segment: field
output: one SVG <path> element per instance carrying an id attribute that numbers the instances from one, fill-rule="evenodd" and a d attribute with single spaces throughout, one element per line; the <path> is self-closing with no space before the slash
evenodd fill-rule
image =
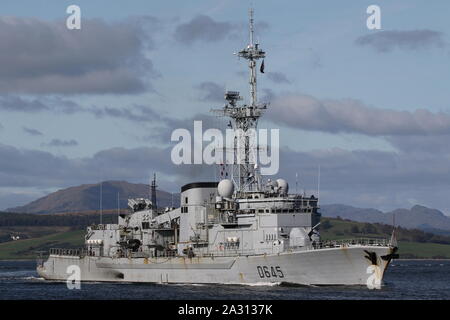
<path id="1" fill-rule="evenodd" d="M 37 257 L 37 251 L 48 251 L 48 249 L 56 247 L 75 248 L 79 248 L 83 246 L 84 242 L 84 230 L 77 230 L 73 231 L 59 232 L 35 238 L 6 242 L 0 243 L 0 260 L 9 259 L 33 259 Z"/>

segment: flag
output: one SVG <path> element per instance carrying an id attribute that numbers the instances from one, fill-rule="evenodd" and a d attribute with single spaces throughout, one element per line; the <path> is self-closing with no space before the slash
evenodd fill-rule
<path id="1" fill-rule="evenodd" d="M 260 67 L 260 72 L 263 73 L 264 73 L 264 58 Z"/>

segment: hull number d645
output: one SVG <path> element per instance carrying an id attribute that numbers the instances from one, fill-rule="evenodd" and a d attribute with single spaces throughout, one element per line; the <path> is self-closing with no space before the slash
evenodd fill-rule
<path id="1" fill-rule="evenodd" d="M 260 278 L 284 278 L 284 274 L 283 272 L 279 266 L 257 266 L 258 276 L 259 274 Z"/>

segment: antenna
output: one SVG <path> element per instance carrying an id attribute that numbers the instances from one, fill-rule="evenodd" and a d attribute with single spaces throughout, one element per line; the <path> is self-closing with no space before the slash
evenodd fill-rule
<path id="1" fill-rule="evenodd" d="M 296 195 L 298 192 L 298 173 L 297 171 L 295 177 L 296 175 Z"/>
<path id="2" fill-rule="evenodd" d="M 118 190 L 117 195 L 117 206 L 118 204 L 117 208 L 118 218 L 120 214 L 120 193 Z"/>
<path id="3" fill-rule="evenodd" d="M 238 101 L 242 99 L 238 91 L 227 91 L 225 98 L 228 103 L 221 109 L 213 111 L 221 115 L 230 117 L 232 121 L 232 127 L 236 134 L 233 147 L 234 156 L 233 163 L 233 170 L 231 176 L 232 180 L 235 185 L 238 192 L 257 191 L 261 190 L 257 167 L 255 167 L 257 160 L 253 155 L 252 150 L 255 147 L 251 145 L 252 140 L 251 137 L 252 133 L 257 127 L 258 120 L 267 108 L 267 104 L 257 104 L 257 93 L 256 64 L 259 59 L 265 58 L 265 52 L 259 46 L 259 44 L 254 44 L 254 28 L 253 7 L 249 11 L 249 44 L 242 50 L 235 54 L 239 57 L 248 60 L 250 92 L 250 104 L 239 105 Z"/>
<path id="4" fill-rule="evenodd" d="M 250 40 L 250 46 L 253 46 L 254 30 L 254 20 L 253 15 L 254 11 L 253 8 L 250 8 L 249 11 L 249 27 L 250 31 L 249 34 Z"/>
<path id="5" fill-rule="evenodd" d="M 318 169 L 318 192 L 317 196 L 318 196 L 317 204 L 319 205 L 320 193 L 320 184 L 321 172 L 321 168 L 319 164 Z"/>
<path id="6" fill-rule="evenodd" d="M 154 173 L 154 176 L 151 185 L 151 195 L 152 207 L 155 213 L 156 213 L 157 208 L 157 204 L 156 187 L 157 187 L 156 182 L 156 173 Z"/>
<path id="7" fill-rule="evenodd" d="M 100 186 L 100 224 L 102 224 L 102 185 L 103 181 L 101 181 Z"/>
<path id="8" fill-rule="evenodd" d="M 395 213 L 393 213 L 393 228 L 391 236 L 390 243 L 389 241 L 390 246 L 394 247 L 394 248 L 398 246 L 398 245 L 395 232 L 396 231 L 395 224 Z"/>

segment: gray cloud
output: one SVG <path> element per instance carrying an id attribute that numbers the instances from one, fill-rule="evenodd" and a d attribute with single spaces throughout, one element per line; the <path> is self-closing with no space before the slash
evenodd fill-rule
<path id="1" fill-rule="evenodd" d="M 267 72 L 267 76 L 272 82 L 280 84 L 286 83 L 284 84 L 290 84 L 291 82 L 286 76 L 286 75 L 280 72 Z"/>
<path id="2" fill-rule="evenodd" d="M 181 185 L 195 179 L 214 180 L 214 170 L 211 166 L 201 168 L 193 165 L 179 166 L 172 164 L 170 159 L 171 147 L 162 148 L 156 147 L 144 147 L 131 149 L 115 148 L 100 151 L 90 157 L 72 159 L 62 156 L 56 156 L 48 152 L 35 150 L 23 149 L 0 144 L 0 187 L 15 188 L 36 188 L 40 189 L 64 187 L 110 179 L 115 180 L 126 180 L 132 182 L 148 182 L 149 175 L 145 172 L 156 172 L 167 177 L 167 181 L 161 181 L 161 188 L 169 188 L 174 187 L 173 191 L 178 191 Z M 4 206 L 0 202 L 0 208 Z"/>
<path id="3" fill-rule="evenodd" d="M 60 97 L 42 97 L 38 99 L 27 99 L 16 96 L 6 95 L 8 96 L 0 96 L 0 110 L 11 112 L 48 112 L 64 114 L 84 113 L 88 113 L 100 118 L 107 117 L 118 118 L 136 122 L 169 122 L 171 119 L 165 119 L 160 113 L 156 112 L 151 108 L 147 106 L 137 105 L 133 105 L 128 107 L 114 108 L 106 106 L 83 106 L 71 100 L 63 99 Z M 28 133 L 32 133 L 31 132 L 23 128 Z"/>
<path id="4" fill-rule="evenodd" d="M 445 195 L 450 184 L 450 166 L 449 162 L 450 152 L 443 153 L 438 157 L 433 153 L 410 154 L 405 152 L 365 151 L 360 150 L 350 151 L 340 149 L 320 150 L 305 152 L 299 152 L 282 148 L 280 156 L 280 172 L 275 176 L 287 178 L 293 191 L 295 191 L 295 172 L 299 173 L 299 191 L 304 188 L 311 192 L 316 190 L 318 165 L 321 165 L 321 187 L 322 203 L 338 202 L 362 206 L 372 206 L 378 208 L 392 208 L 402 206 L 409 206 L 411 201 L 438 208 L 449 208 L 448 199 Z M 0 145 L 0 188 L 35 188 L 39 189 L 65 187 L 108 179 L 115 180 L 126 180 L 132 182 L 147 182 L 149 174 L 145 172 L 155 172 L 159 174 L 161 188 L 176 191 L 185 183 L 195 180 L 217 180 L 218 174 L 214 166 L 198 165 L 173 165 L 170 159 L 171 148 L 147 147 L 130 149 L 116 148 L 101 151 L 90 157 L 72 159 L 41 151 L 21 149 L 10 146 Z M 0 207 L 6 206 L 0 202 Z M 15 205 L 8 202 L 8 206 Z"/>
<path id="5" fill-rule="evenodd" d="M 259 21 L 255 23 L 255 30 L 258 31 L 259 34 L 261 34 L 268 31 L 270 28 L 270 24 L 268 22 L 264 21 Z M 247 24 L 244 27 L 246 31 L 248 29 L 248 25 Z"/>
<path id="6" fill-rule="evenodd" d="M 31 113 L 43 111 L 50 110 L 50 109 L 45 103 L 40 100 L 36 99 L 29 100 L 16 96 L 8 95 L 0 96 L 0 110 L 6 111 L 19 112 L 24 112 Z"/>
<path id="7" fill-rule="evenodd" d="M 351 99 L 335 100 L 321 100 L 308 95 L 286 95 L 278 97 L 272 102 L 272 106 L 267 113 L 271 120 L 277 123 L 300 129 L 336 133 L 358 133 L 371 136 L 390 135 L 413 135 L 446 134 L 450 133 L 450 114 L 442 112 L 433 113 L 427 110 L 419 109 L 412 112 L 408 111 L 400 111 L 370 107 L 359 101 Z"/>
<path id="8" fill-rule="evenodd" d="M 202 92 L 201 93 L 200 101 L 224 102 L 225 87 L 213 82 L 208 81 L 210 82 L 203 82 L 196 86 L 194 87 Z"/>
<path id="9" fill-rule="evenodd" d="M 69 140 L 63 140 L 55 138 L 56 139 L 52 139 L 49 143 L 45 143 L 41 145 L 43 146 L 54 147 L 71 147 L 79 145 L 77 141 L 73 139 Z"/>
<path id="10" fill-rule="evenodd" d="M 43 112 L 47 112 L 67 114 L 71 114 L 79 112 L 89 112 L 89 108 L 83 107 L 73 101 L 62 98 L 57 96 L 53 97 L 46 96 L 38 98 L 31 98 L 29 99 L 14 95 L 0 95 L 0 111 L 32 113 Z"/>
<path id="11" fill-rule="evenodd" d="M 189 45 L 197 41 L 214 42 L 222 40 L 230 34 L 235 27 L 231 23 L 225 22 L 219 22 L 215 21 L 208 16 L 204 15 L 198 15 L 188 22 L 180 24 L 176 28 L 174 36 L 177 41 L 186 45 Z"/>
<path id="12" fill-rule="evenodd" d="M 446 155 L 450 154 L 450 134 L 442 134 L 438 135 L 416 135 L 394 136 L 388 136 L 384 138 L 393 146 L 400 151 L 407 153 L 427 153 L 437 155 Z"/>
<path id="13" fill-rule="evenodd" d="M 308 48 L 308 54 L 309 52 L 308 59 L 310 64 L 313 69 L 318 69 L 323 67 L 320 55 L 312 48 Z"/>
<path id="14" fill-rule="evenodd" d="M 399 31 L 381 31 L 362 36 L 356 39 L 355 43 L 360 46 L 371 46 L 379 52 L 389 52 L 396 48 L 407 50 L 415 50 L 436 47 L 441 48 L 445 46 L 445 43 L 443 39 L 443 33 L 436 31 L 423 29 L 425 30 Z"/>
<path id="15" fill-rule="evenodd" d="M 376 151 L 372 150 L 358 150 L 350 151 L 336 148 L 328 150 L 319 150 L 308 152 L 298 152 L 288 149 L 281 150 L 280 159 L 280 172 L 277 176 L 287 178 L 291 186 L 291 190 L 295 190 L 295 172 L 299 173 L 300 188 L 304 188 L 317 194 L 318 168 L 320 164 L 321 176 L 321 203 L 343 203 L 366 207 L 373 207 L 381 209 L 391 209 L 401 207 L 409 207 L 417 203 L 441 209 L 450 209 L 450 204 L 446 195 L 450 184 L 450 166 L 449 162 L 450 152 L 444 152 L 438 156 L 434 153 L 421 152 L 417 153 Z"/>
<path id="16" fill-rule="evenodd" d="M 270 103 L 276 98 L 276 94 L 275 93 L 272 89 L 268 88 L 263 88 L 262 90 L 263 94 L 259 100 L 263 101 L 261 102 L 266 102 L 266 103 L 270 102 Z"/>
<path id="17" fill-rule="evenodd" d="M 42 136 L 43 134 L 42 132 L 36 129 L 32 128 L 22 127 L 23 131 L 32 136 Z"/>
<path id="18" fill-rule="evenodd" d="M 271 107 L 267 112 L 268 119 L 276 123 L 304 130 L 319 131 L 333 133 L 355 133 L 373 136 L 443 135 L 450 134 L 450 114 L 443 112 L 433 112 L 423 109 L 418 109 L 414 111 L 401 111 L 371 107 L 357 100 L 351 99 L 334 100 L 328 99 L 321 100 L 309 95 L 289 94 L 277 95 L 270 89 L 265 88 L 260 100 L 266 102 L 271 102 Z M 65 114 L 80 113 L 89 113 L 99 118 L 108 117 L 124 119 L 129 121 L 152 124 L 165 128 L 161 133 L 168 135 L 166 131 L 181 127 L 183 121 L 161 113 L 148 106 L 138 105 L 116 108 L 105 106 L 94 106 L 84 107 L 70 100 L 58 98 L 26 99 L 12 96 L 0 97 L 0 110 L 20 112 L 53 112 Z M 203 101 L 224 102 L 223 96 L 225 88 L 213 82 L 204 82 L 195 87 L 203 94 L 198 98 Z M 191 123 L 195 118 L 204 118 L 201 114 L 188 119 Z"/>
<path id="19" fill-rule="evenodd" d="M 132 107 L 124 108 L 126 107 L 121 108 L 101 107 L 93 107 L 84 111 L 92 113 L 96 116 L 100 118 L 105 117 L 110 117 L 124 119 L 135 122 L 157 122 L 165 121 L 164 117 L 159 113 L 154 111 L 153 109 L 147 106 L 137 105 L 133 105 Z"/>
<path id="20" fill-rule="evenodd" d="M 60 93 L 64 94 L 91 93 L 126 93 L 141 92 L 152 88 L 146 79 L 159 76 L 152 63 L 143 53 L 143 49 L 150 49 L 154 46 L 148 33 L 146 26 L 155 22 L 149 17 L 143 17 L 110 24 L 98 19 L 83 19 L 82 29 L 74 31 L 66 28 L 64 21 L 49 22 L 31 18 L 4 17 L 0 18 L 0 43 L 9 44 L 2 48 L 0 55 L 0 93 L 24 93 L 39 94 Z"/>

